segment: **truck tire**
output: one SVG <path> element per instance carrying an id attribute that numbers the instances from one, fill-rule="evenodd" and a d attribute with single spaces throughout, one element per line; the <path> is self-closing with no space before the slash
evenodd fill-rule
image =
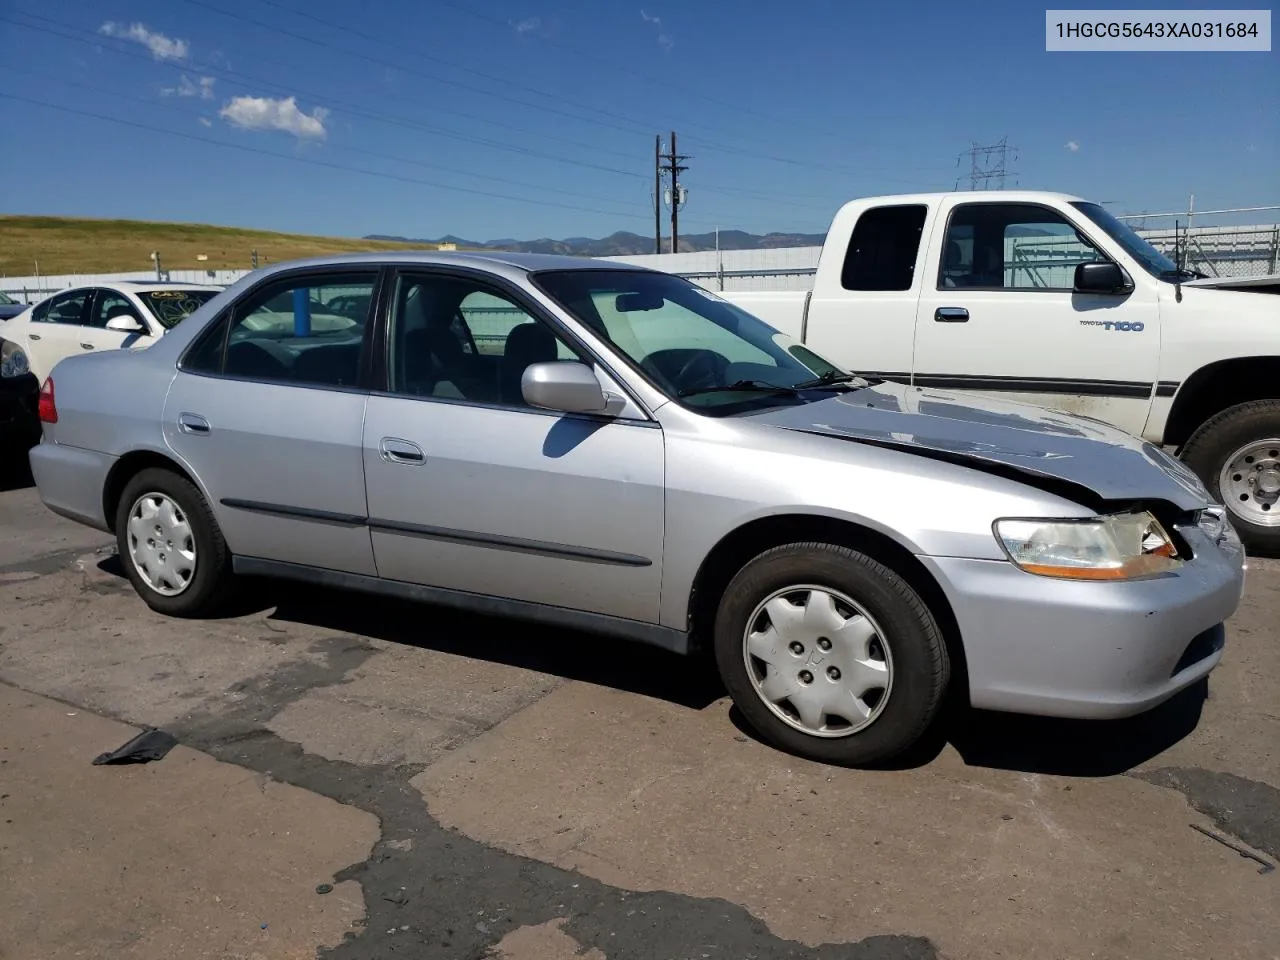
<path id="1" fill-rule="evenodd" d="M 925 733 L 939 711 L 949 681 L 950 665 L 945 643 L 933 615 L 913 588 L 893 570 L 861 552 L 830 544 L 813 542 L 783 545 L 764 552 L 745 565 L 728 585 L 721 599 L 714 626 L 714 652 L 720 676 L 743 717 L 762 738 L 785 751 L 821 762 L 851 767 L 882 763 L 903 754 Z"/>
<path id="2" fill-rule="evenodd" d="M 172 617 L 197 618 L 217 615 L 230 599 L 237 582 L 231 568 L 231 555 L 220 530 L 203 496 L 189 480 L 166 468 L 145 468 L 128 482 L 118 504 L 115 523 L 119 556 L 131 584 L 151 609 Z"/>
<path id="3" fill-rule="evenodd" d="M 1215 415 L 1196 430 L 1183 449 L 1182 458 L 1230 513 L 1233 524 L 1250 553 L 1272 556 L 1280 555 L 1280 400 L 1257 400 L 1233 406 Z"/>

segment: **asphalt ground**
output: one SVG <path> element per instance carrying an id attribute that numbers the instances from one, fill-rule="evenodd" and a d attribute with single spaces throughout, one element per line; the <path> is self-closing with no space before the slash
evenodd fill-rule
<path id="1" fill-rule="evenodd" d="M 675 655 L 594 637 L 328 591 L 264 584 L 235 616 L 196 624 L 153 615 L 130 589 L 109 538 L 47 513 L 20 468 L 0 482 L 0 958 L 459 958 L 661 960 L 988 958 L 1280 958 L 1280 870 L 1260 873 L 1280 852 L 1280 562 L 1251 560 L 1246 600 L 1229 626 L 1225 660 L 1209 681 L 1145 716 L 1113 724 L 1053 721 L 980 713 L 955 715 L 899 769 L 857 772 L 798 760 L 755 741 L 713 678 Z M 94 756 L 119 746 L 146 726 L 161 726 L 180 742 L 164 759 L 144 765 L 93 766 Z"/>

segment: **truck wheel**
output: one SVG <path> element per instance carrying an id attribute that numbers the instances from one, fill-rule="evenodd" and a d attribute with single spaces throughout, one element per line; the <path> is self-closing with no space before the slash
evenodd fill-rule
<path id="1" fill-rule="evenodd" d="M 1272 555 L 1280 554 L 1280 400 L 1260 400 L 1237 405 L 1221 412 L 1199 427 L 1184 447 L 1182 458 L 1200 477 L 1209 489 L 1230 511 L 1232 522 L 1250 552 Z"/>
<path id="2" fill-rule="evenodd" d="M 766 740 L 786 751 L 822 762 L 852 766 L 884 762 L 904 752 L 923 735 L 939 710 L 949 678 L 949 659 L 938 625 L 918 594 L 894 571 L 856 550 L 817 542 L 785 545 L 764 552 L 741 569 L 724 592 L 715 621 L 714 650 L 721 678 L 748 723 Z"/>
<path id="3" fill-rule="evenodd" d="M 127 483 L 118 505 L 115 524 L 120 559 L 135 590 L 152 609 L 170 616 L 194 618 L 215 614 L 229 598 L 234 583 L 231 556 L 218 525 L 199 490 L 188 480 L 165 468 L 148 468 L 141 471 Z"/>

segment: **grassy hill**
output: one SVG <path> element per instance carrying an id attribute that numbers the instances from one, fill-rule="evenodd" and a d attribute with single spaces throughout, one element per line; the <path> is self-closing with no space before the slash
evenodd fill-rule
<path id="1" fill-rule="evenodd" d="M 323 237 L 194 224 L 122 220 L 0 215 L 0 275 L 25 276 L 35 274 L 37 259 L 41 275 L 76 273 L 139 271 L 152 269 L 151 252 L 158 249 L 164 269 L 250 268 L 253 249 L 257 250 L 259 264 L 309 256 L 356 251 L 434 249 L 434 244 L 419 242 L 396 242 L 356 238 Z M 203 253 L 208 260 L 196 260 Z"/>

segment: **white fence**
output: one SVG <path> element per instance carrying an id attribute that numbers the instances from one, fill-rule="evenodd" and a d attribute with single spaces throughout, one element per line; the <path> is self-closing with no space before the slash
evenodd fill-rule
<path id="1" fill-rule="evenodd" d="M 607 257 L 602 259 L 651 267 L 686 277 L 710 290 L 810 290 L 822 247 L 793 247 L 750 250 L 688 252 Z M 1273 275 L 1280 271 L 1280 224 L 1192 228 L 1182 239 L 1187 265 L 1212 277 L 1245 277 Z M 122 280 L 155 281 L 155 270 L 126 273 L 61 275 L 0 278 L 0 290 L 15 300 L 29 304 L 67 287 Z M 251 272 L 246 269 L 230 270 L 165 270 L 163 276 L 170 282 L 229 285 Z M 1077 251 L 1046 251 L 1034 255 L 1028 248 L 1025 254 L 1008 258 L 1012 269 L 1020 272 L 1036 265 L 1039 278 L 1047 279 L 1045 269 L 1055 265 L 1045 262 L 1056 256 L 1077 257 Z M 1147 229 L 1137 231 L 1163 252 L 1175 258 L 1178 241 L 1172 229 Z"/>

